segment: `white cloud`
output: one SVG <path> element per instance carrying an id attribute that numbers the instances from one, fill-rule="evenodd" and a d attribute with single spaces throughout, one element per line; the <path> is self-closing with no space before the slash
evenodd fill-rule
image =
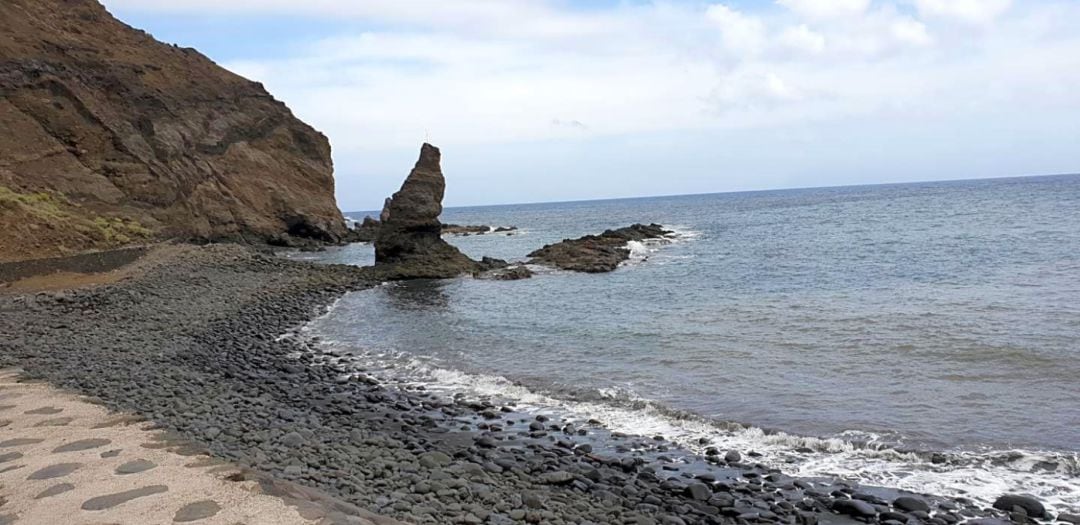
<path id="1" fill-rule="evenodd" d="M 980 25 L 990 23 L 1008 11 L 1012 4 L 1012 0 L 915 0 L 915 4 L 921 16 L 938 18 L 953 19 L 967 23 Z"/>
<path id="2" fill-rule="evenodd" d="M 761 20 L 753 16 L 747 16 L 723 4 L 715 4 L 708 7 L 705 12 L 706 18 L 715 23 L 719 30 L 721 38 L 726 49 L 735 53 L 752 54 L 760 52 L 765 42 L 765 27 Z"/>
<path id="3" fill-rule="evenodd" d="M 804 52 L 812 54 L 821 54 L 826 48 L 826 40 L 823 35 L 812 30 L 805 25 L 799 25 L 794 27 L 790 27 L 786 29 L 780 34 L 779 39 L 780 43 L 793 51 Z"/>
<path id="4" fill-rule="evenodd" d="M 893 37 L 899 42 L 916 46 L 927 46 L 933 44 L 933 38 L 930 36 L 926 27 L 923 23 L 913 19 L 907 18 L 901 18 L 892 22 L 890 29 Z"/>
<path id="5" fill-rule="evenodd" d="M 1071 29 L 1080 21 L 1080 5 L 1008 7 L 1006 0 L 780 0 L 786 9 L 747 10 L 719 2 L 708 5 L 664 1 L 580 10 L 554 0 L 447 1 L 243 0 L 228 2 L 205 0 L 107 0 L 112 9 L 249 15 L 272 13 L 358 20 L 366 30 L 344 31 L 294 48 L 282 56 L 253 56 L 224 61 L 226 66 L 264 83 L 302 117 L 329 134 L 337 151 L 407 147 L 429 135 L 445 144 L 483 144 L 657 133 L 670 131 L 784 127 L 863 116 L 888 119 L 896 115 L 945 118 L 958 113 L 1042 104 L 1080 106 L 1080 94 L 1070 87 L 1080 82 L 1080 35 Z M 938 21 L 954 19 L 998 21 L 993 31 L 958 32 Z"/>
<path id="6" fill-rule="evenodd" d="M 866 12 L 870 5 L 870 0 L 777 0 L 778 3 L 798 14 L 810 18 L 820 19 L 856 16 Z"/>

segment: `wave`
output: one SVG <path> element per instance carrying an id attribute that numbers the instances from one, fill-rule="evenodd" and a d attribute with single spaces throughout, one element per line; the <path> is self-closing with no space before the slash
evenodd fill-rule
<path id="1" fill-rule="evenodd" d="M 547 391 L 532 388 L 498 375 L 475 374 L 441 366 L 436 362 L 402 353 L 379 353 L 359 351 L 347 343 L 316 338 L 309 323 L 298 335 L 308 338 L 316 348 L 334 355 L 350 355 L 360 367 L 389 383 L 405 387 L 423 386 L 430 392 L 513 402 L 519 411 L 534 413 L 558 414 L 571 419 L 600 421 L 608 431 L 641 436 L 661 435 L 690 452 L 701 455 L 707 446 L 760 454 L 754 461 L 784 470 L 789 475 L 811 478 L 842 478 L 864 484 L 950 497 L 964 497 L 988 506 L 1004 493 L 1028 493 L 1058 511 L 1080 508 L 1080 454 L 1022 450 L 967 450 L 944 452 L 899 449 L 896 440 L 875 433 L 853 430 L 830 437 L 801 436 L 728 421 L 720 421 L 672 408 L 626 389 L 616 388 L 591 390 Z"/>
<path id="2" fill-rule="evenodd" d="M 649 259 L 663 247 L 667 245 L 689 241 L 699 238 L 703 233 L 686 227 L 662 225 L 664 229 L 673 232 L 662 237 L 644 239 L 640 241 L 628 241 L 626 247 L 629 251 L 629 259 L 622 264 L 633 264 L 645 261 Z M 685 258 L 685 256 L 676 258 Z"/>

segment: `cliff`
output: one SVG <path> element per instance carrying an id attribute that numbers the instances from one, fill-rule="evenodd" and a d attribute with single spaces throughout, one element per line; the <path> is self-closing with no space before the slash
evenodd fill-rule
<path id="1" fill-rule="evenodd" d="M 118 21 L 94 0 L 3 0 L 0 9 L 0 261 L 54 255 L 159 237 L 260 241 L 283 234 L 336 242 L 345 232 L 345 224 L 335 202 L 329 142 L 323 135 L 299 120 L 261 86 L 221 68 L 196 51 L 164 44 Z"/>

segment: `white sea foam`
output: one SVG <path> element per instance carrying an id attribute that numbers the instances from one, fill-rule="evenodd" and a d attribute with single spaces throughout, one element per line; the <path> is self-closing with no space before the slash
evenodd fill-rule
<path id="1" fill-rule="evenodd" d="M 514 400 L 519 409 L 540 413 L 557 413 L 573 418 L 599 420 L 611 431 L 644 436 L 662 435 L 693 452 L 703 453 L 705 446 L 698 443 L 701 437 L 722 450 L 755 451 L 763 455 L 755 460 L 779 468 L 792 475 L 808 477 L 837 477 L 874 485 L 938 495 L 968 498 L 989 506 L 997 496 L 1006 493 L 1027 493 L 1035 496 L 1056 512 L 1080 508 L 1080 459 L 1077 455 L 1016 450 L 1010 451 L 963 451 L 944 454 L 945 462 L 934 463 L 930 454 L 901 451 L 884 445 L 879 435 L 854 430 L 831 438 L 805 437 L 738 424 L 713 421 L 674 411 L 640 396 L 628 389 L 612 388 L 599 391 L 595 400 L 576 401 L 533 390 L 500 376 L 472 374 L 438 366 L 429 360 L 416 358 L 403 353 L 358 353 L 347 344 L 324 340 L 318 344 L 325 349 L 354 354 L 368 370 L 379 369 L 387 372 L 387 378 L 411 385 L 423 384 L 428 391 L 479 397 L 496 397 Z M 300 333 L 310 336 L 309 323 Z"/>
<path id="2" fill-rule="evenodd" d="M 753 450 L 763 454 L 759 460 L 793 475 L 812 477 L 839 477 L 864 483 L 930 494 L 967 497 L 989 506 L 997 496 L 1006 493 L 1030 493 L 1057 510 L 1080 507 L 1080 465 L 1076 456 L 1026 451 L 985 451 L 948 454 L 948 464 L 933 464 L 928 454 L 899 451 L 879 444 L 880 436 L 856 431 L 836 438 L 818 438 L 767 432 L 759 428 L 730 423 L 724 424 L 693 417 L 674 417 L 665 409 L 625 391 L 603 392 L 615 400 L 633 400 L 631 408 L 603 402 L 573 402 L 535 392 L 501 377 L 479 376 L 435 367 L 427 372 L 437 385 L 448 390 L 509 397 L 534 410 L 563 412 L 584 419 L 597 419 L 612 431 L 641 435 L 662 435 L 698 453 L 704 452 L 704 446 L 698 445 L 699 438 L 706 438 L 713 447 L 745 451 Z M 1039 462 L 1057 463 L 1053 471 L 1036 471 Z M 413 367 L 425 367 L 423 363 L 413 362 Z M 813 451 L 800 453 L 795 449 L 809 449 Z"/>
<path id="3" fill-rule="evenodd" d="M 629 250 L 629 259 L 623 264 L 634 264 L 648 260 L 660 251 L 666 245 L 693 240 L 701 236 L 701 232 L 687 228 L 678 226 L 663 226 L 672 233 L 662 237 L 645 239 L 638 241 L 632 240 L 627 242 L 626 248 Z M 665 255 L 666 258 L 686 258 L 686 256 L 678 257 L 669 256 Z"/>

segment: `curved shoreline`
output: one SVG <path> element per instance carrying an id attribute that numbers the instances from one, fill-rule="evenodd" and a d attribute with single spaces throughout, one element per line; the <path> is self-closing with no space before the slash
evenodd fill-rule
<path id="1" fill-rule="evenodd" d="M 422 390 L 399 392 L 299 341 L 279 336 L 306 322 L 343 293 L 377 284 L 363 268 L 320 266 L 267 257 L 236 246 L 182 247 L 146 257 L 140 272 L 120 282 L 92 289 L 35 295 L 0 295 L 0 366 L 20 365 L 29 376 L 96 397 L 111 408 L 132 410 L 207 446 L 216 456 L 322 490 L 374 512 L 414 522 L 677 523 L 790 523 L 845 522 L 850 519 L 832 511 L 873 521 L 899 515 L 882 496 L 847 483 L 799 480 L 741 458 L 728 457 L 716 472 L 690 472 L 671 465 L 654 465 L 635 453 L 597 453 L 578 440 L 580 432 L 604 435 L 603 428 L 567 428 L 555 421 L 527 420 L 512 407 L 458 399 L 449 401 Z M 924 498 L 929 512 L 922 521 L 942 525 L 988 516 L 1006 516 L 956 500 Z M 660 440 L 628 437 L 638 449 L 657 454 L 673 451 Z"/>
<path id="2" fill-rule="evenodd" d="M 519 413 L 557 417 L 575 422 L 597 421 L 608 434 L 663 435 L 669 443 L 683 450 L 677 463 L 692 465 L 709 459 L 706 452 L 711 446 L 725 450 L 752 451 L 759 454 L 756 461 L 798 477 L 819 479 L 840 476 L 889 492 L 909 491 L 967 499 L 989 507 L 1000 494 L 1011 491 L 1028 492 L 1038 486 L 1037 497 L 1052 509 L 1068 512 L 1076 495 L 1069 479 L 1077 471 L 1076 457 L 1066 452 L 1005 449 L 978 451 L 969 450 L 911 449 L 893 444 L 853 440 L 842 436 L 822 437 L 795 434 L 740 422 L 714 420 L 692 412 L 675 409 L 648 399 L 619 400 L 554 392 L 502 377 L 451 368 L 448 363 L 431 362 L 419 356 L 353 353 L 353 345 L 316 336 L 318 321 L 331 314 L 340 301 L 300 331 L 305 337 L 317 338 L 317 346 L 331 350 L 344 363 L 380 369 L 376 376 L 382 382 L 407 388 L 419 386 L 451 396 L 515 405 Z M 613 449 L 598 442 L 596 438 L 589 441 L 594 447 Z"/>

